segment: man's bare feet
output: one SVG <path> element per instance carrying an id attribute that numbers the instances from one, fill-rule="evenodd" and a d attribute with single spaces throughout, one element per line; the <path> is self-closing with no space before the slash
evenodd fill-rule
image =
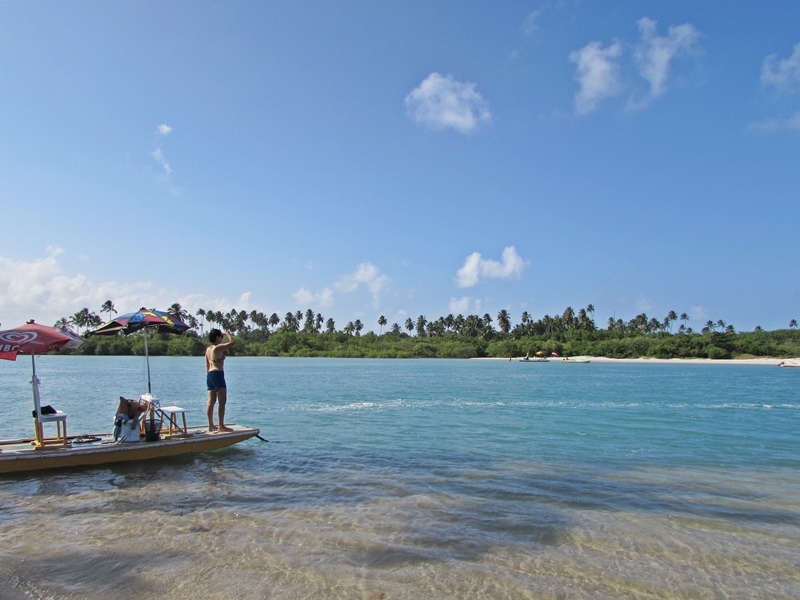
<path id="1" fill-rule="evenodd" d="M 210 425 L 208 429 L 209 432 L 214 432 L 218 430 L 217 426 L 213 425 Z"/>
<path id="2" fill-rule="evenodd" d="M 223 432 L 231 432 L 234 430 L 230 428 L 225 426 L 220 426 L 218 429 L 218 431 Z"/>

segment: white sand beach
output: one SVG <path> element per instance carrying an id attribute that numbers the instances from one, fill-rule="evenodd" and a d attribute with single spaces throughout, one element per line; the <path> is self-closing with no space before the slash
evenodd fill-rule
<path id="1" fill-rule="evenodd" d="M 709 359 L 705 358 L 687 359 L 676 358 L 670 359 L 646 358 L 622 358 L 624 359 L 590 356 L 569 356 L 570 360 L 588 360 L 592 362 L 617 363 L 634 363 L 641 364 L 645 363 L 686 364 L 760 365 L 777 366 L 784 361 L 791 364 L 800 363 L 800 359 L 761 358 L 743 359 Z M 518 357 L 513 359 L 492 357 L 490 358 L 477 358 L 473 360 L 516 360 L 524 357 Z M 563 357 L 550 357 L 548 362 L 561 362 Z"/>

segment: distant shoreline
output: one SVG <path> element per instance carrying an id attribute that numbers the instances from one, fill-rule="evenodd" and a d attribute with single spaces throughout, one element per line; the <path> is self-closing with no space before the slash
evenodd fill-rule
<path id="1" fill-rule="evenodd" d="M 685 358 L 660 359 L 656 358 L 615 358 L 588 356 L 571 356 L 569 360 L 589 360 L 590 362 L 615 363 L 656 364 L 724 364 L 776 366 L 787 359 L 771 358 L 731 359 Z M 518 361 L 520 357 L 511 358 L 479 357 L 470 360 L 485 360 Z M 548 362 L 562 362 L 562 357 L 553 357 L 548 359 Z"/>

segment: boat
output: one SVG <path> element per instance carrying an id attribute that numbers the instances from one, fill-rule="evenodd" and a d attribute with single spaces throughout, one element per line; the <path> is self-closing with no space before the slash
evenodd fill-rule
<path id="1" fill-rule="evenodd" d="M 526 356 L 518 359 L 519 362 L 527 362 L 536 363 L 549 362 L 549 360 L 545 357 L 532 357 Z"/>
<path id="2" fill-rule="evenodd" d="M 780 366 L 786 368 L 800 368 L 800 359 L 796 359 L 788 362 L 787 361 L 783 361 L 777 364 Z"/>
<path id="3" fill-rule="evenodd" d="M 561 360 L 562 363 L 577 364 L 583 364 L 590 363 L 590 359 L 580 358 L 569 358 L 567 357 Z"/>
<path id="4" fill-rule="evenodd" d="M 259 435 L 259 429 L 227 424 L 231 431 L 219 432 L 197 427 L 189 427 L 184 431 L 149 441 L 144 437 L 137 441 L 123 441 L 113 438 L 113 434 L 82 435 L 66 437 L 54 445 L 47 444 L 37 448 L 35 439 L 0 440 L 0 475 L 33 471 L 102 465 L 112 463 L 138 461 L 165 458 L 191 453 L 205 452 L 229 446 Z"/>
<path id="5" fill-rule="evenodd" d="M 121 397 L 114 422 L 114 430 L 106 434 L 68 436 L 66 426 L 67 414 L 49 407 L 42 407 L 39 427 L 48 422 L 56 422 L 56 436 L 27 439 L 0 440 L 0 475 L 47 469 L 68 468 L 172 457 L 184 454 L 210 451 L 230 446 L 253 437 L 260 437 L 258 429 L 228 423 L 224 431 L 210 430 L 206 427 L 186 426 L 186 409 L 176 406 L 161 406 L 159 401 L 149 393 L 135 401 Z"/>
<path id="6" fill-rule="evenodd" d="M 36 370 L 36 355 L 62 347 L 77 348 L 83 343 L 82 339 L 70 331 L 29 322 L 12 330 L 0 331 L 0 359 L 16 360 L 17 354 L 30 354 L 32 363 L 33 416 L 35 436 L 29 439 L 0 440 L 0 475 L 41 470 L 89 466 L 120 462 L 148 460 L 214 450 L 232 445 L 253 437 L 259 437 L 259 429 L 226 423 L 223 431 L 200 427 L 188 427 L 186 421 L 186 409 L 176 406 L 163 406 L 150 392 L 149 364 L 148 369 L 148 393 L 135 400 L 120 397 L 116 412 L 113 431 L 107 434 L 68 436 L 67 431 L 67 414 L 50 406 L 41 406 L 39 383 Z M 45 437 L 44 424 L 55 424 L 57 434 L 53 437 Z"/>

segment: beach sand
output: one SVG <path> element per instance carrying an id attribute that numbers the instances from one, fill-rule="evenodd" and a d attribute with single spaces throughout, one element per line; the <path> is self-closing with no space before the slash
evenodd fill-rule
<path id="1" fill-rule="evenodd" d="M 652 364 L 660 363 L 669 364 L 718 364 L 757 365 L 778 366 L 782 361 L 793 363 L 799 359 L 762 358 L 742 359 L 705 359 L 701 358 L 693 359 L 685 359 L 677 358 L 669 359 L 647 358 L 627 358 L 621 359 L 604 357 L 588 356 L 569 356 L 570 360 L 588 360 L 592 362 Z M 490 357 L 492 358 L 478 358 L 473 360 L 516 360 L 524 357 L 517 357 L 512 359 Z M 563 357 L 550 357 L 548 362 L 561 362 Z"/>

